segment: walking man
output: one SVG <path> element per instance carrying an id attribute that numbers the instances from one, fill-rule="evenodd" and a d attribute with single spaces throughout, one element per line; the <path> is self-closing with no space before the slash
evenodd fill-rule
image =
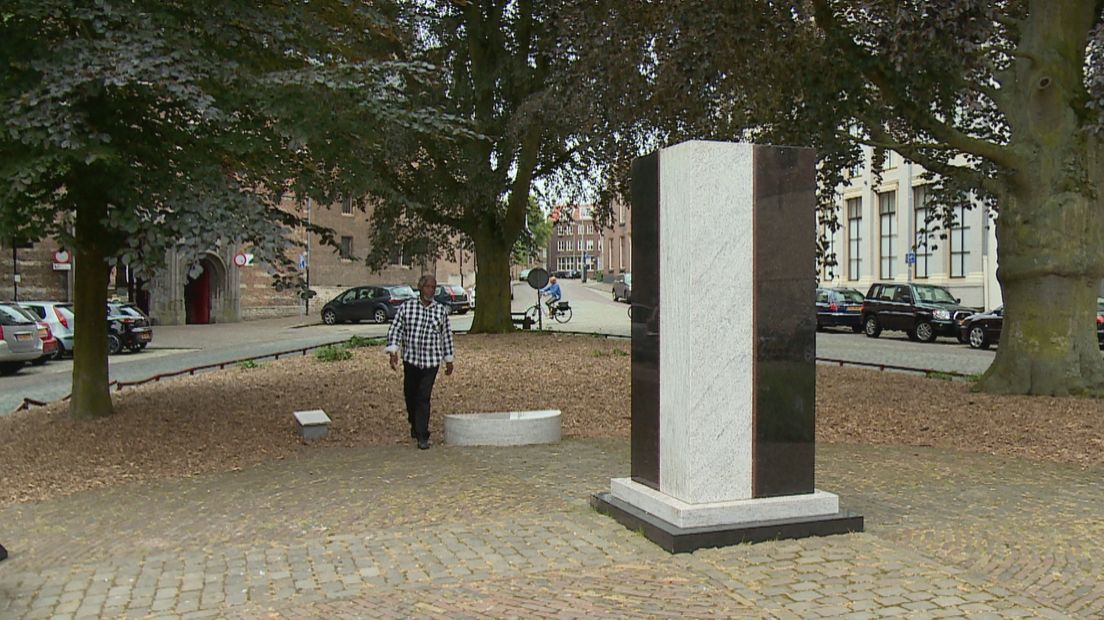
<path id="1" fill-rule="evenodd" d="M 404 394 L 412 438 L 416 438 L 419 449 L 429 449 L 429 427 L 431 393 L 441 362 L 445 362 L 445 375 L 451 375 L 453 371 L 454 345 L 449 320 L 449 307 L 435 301 L 433 297 L 437 284 L 434 276 L 426 273 L 418 281 L 419 297 L 406 302 L 400 306 L 389 330 L 385 352 L 389 353 L 391 369 L 397 371 L 399 363 L 399 350 L 401 346 L 404 377 Z"/>

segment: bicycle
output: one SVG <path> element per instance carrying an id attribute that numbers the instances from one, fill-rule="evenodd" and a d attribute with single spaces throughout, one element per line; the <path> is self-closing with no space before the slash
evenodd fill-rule
<path id="1" fill-rule="evenodd" d="M 567 323 L 572 317 L 572 310 L 568 301 L 561 300 L 551 306 L 552 316 L 548 317 L 560 323 Z M 525 318 L 535 324 L 540 320 L 540 315 L 545 309 L 540 302 L 530 307 L 525 311 Z"/>

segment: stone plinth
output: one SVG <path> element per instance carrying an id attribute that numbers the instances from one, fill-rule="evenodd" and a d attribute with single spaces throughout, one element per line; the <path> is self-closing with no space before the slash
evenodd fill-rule
<path id="1" fill-rule="evenodd" d="M 293 413 L 301 438 L 308 440 L 312 440 L 324 437 L 328 434 L 328 428 L 331 422 L 324 410 L 313 410 L 297 411 Z"/>
<path id="2" fill-rule="evenodd" d="M 505 412 L 470 414 L 451 414 L 444 416 L 445 442 L 451 445 L 461 445 L 508 446 L 534 444 L 557 443 L 561 438 L 561 412 L 557 410 L 541 410 L 537 411 Z"/>

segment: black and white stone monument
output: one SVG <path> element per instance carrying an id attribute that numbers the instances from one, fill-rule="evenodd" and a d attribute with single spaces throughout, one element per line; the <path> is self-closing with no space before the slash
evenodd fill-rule
<path id="1" fill-rule="evenodd" d="M 812 149 L 696 141 L 669 147 L 635 161 L 632 173 L 633 251 L 631 478 L 612 478 L 610 491 L 593 495 L 591 505 L 674 553 L 737 543 L 862 531 L 863 517 L 840 510 L 837 496 L 814 487 L 815 435 L 815 158 Z"/>

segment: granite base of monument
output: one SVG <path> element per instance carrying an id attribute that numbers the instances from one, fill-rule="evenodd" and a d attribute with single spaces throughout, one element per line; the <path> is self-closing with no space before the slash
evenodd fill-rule
<path id="1" fill-rule="evenodd" d="M 864 524 L 862 516 L 841 510 L 833 514 L 696 527 L 678 527 L 615 497 L 608 492 L 593 494 L 589 503 L 598 512 L 612 518 L 630 530 L 638 531 L 651 541 L 670 553 L 687 553 L 698 549 L 769 541 L 862 532 Z"/>

